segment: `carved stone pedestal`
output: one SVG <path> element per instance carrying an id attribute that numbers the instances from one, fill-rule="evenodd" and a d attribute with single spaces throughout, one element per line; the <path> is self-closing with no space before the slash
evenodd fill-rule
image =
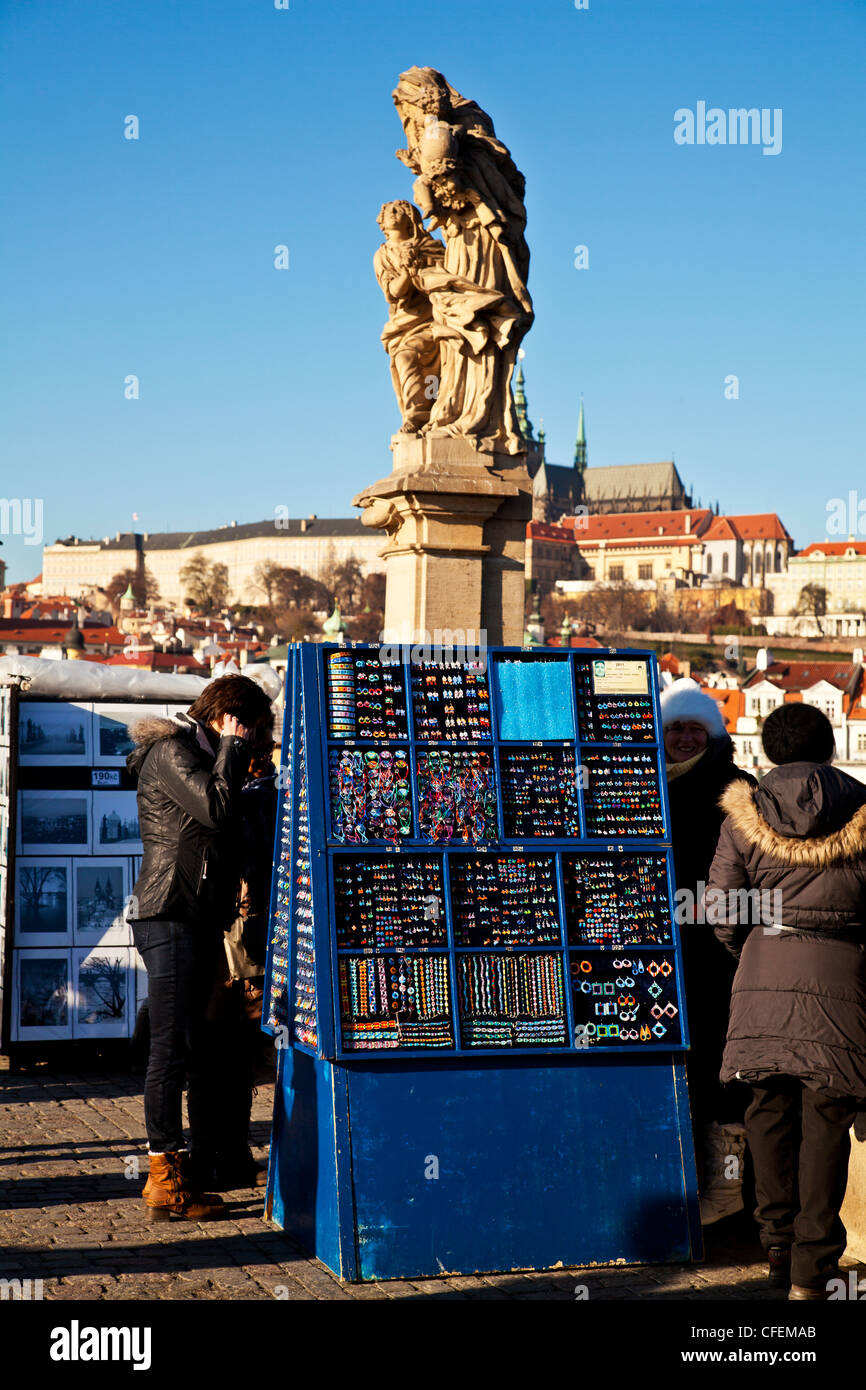
<path id="1" fill-rule="evenodd" d="M 363 508 L 362 523 L 387 532 L 387 541 L 381 553 L 386 563 L 385 641 L 394 642 L 437 642 L 436 632 L 456 630 L 473 635 L 467 641 L 485 640 L 488 645 L 521 645 L 524 622 L 524 558 L 526 523 L 531 517 L 531 485 L 523 456 L 480 453 L 466 438 L 435 435 L 419 436 L 400 434 L 393 436 L 394 472 L 368 487 L 354 499 L 354 505 Z"/>

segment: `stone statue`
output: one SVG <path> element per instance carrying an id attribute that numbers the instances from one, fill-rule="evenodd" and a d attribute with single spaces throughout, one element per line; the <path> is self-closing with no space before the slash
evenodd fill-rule
<path id="1" fill-rule="evenodd" d="M 440 349 L 433 331 L 433 313 L 429 296 L 421 286 L 420 273 L 430 267 L 441 266 L 444 256 L 444 246 L 424 229 L 419 210 L 407 201 L 398 200 L 382 205 L 377 221 L 386 239 L 374 255 L 374 270 L 389 306 L 389 318 L 381 334 L 381 340 L 390 357 L 392 381 L 403 419 L 402 433 L 415 433 L 428 421 L 432 405 L 438 391 L 440 372 Z"/>
<path id="2" fill-rule="evenodd" d="M 476 103 L 466 100 L 434 69 L 413 67 L 402 74 L 393 96 L 408 144 L 396 154 L 417 175 L 413 191 L 420 212 L 444 237 L 444 253 L 440 264 L 428 244 L 437 242 L 413 219 L 412 242 L 425 234 L 429 240 L 420 245 L 417 274 L 406 266 L 416 292 L 430 301 L 430 328 L 423 327 L 423 351 L 420 325 L 406 345 L 416 356 L 416 365 L 397 364 L 389 342 L 395 383 L 404 413 L 404 430 L 418 428 L 417 379 L 431 359 L 431 339 L 439 344 L 440 364 L 438 392 L 426 419 L 420 425 L 420 433 L 466 436 L 479 451 L 517 454 L 525 450 L 514 413 L 510 382 L 518 348 L 534 317 L 526 283 L 530 258 L 525 239 L 524 178 L 515 166 L 506 147 L 496 138 L 491 120 Z M 387 296 L 409 293 L 404 279 L 385 272 L 391 291 L 379 277 Z M 400 234 L 380 249 L 381 257 L 405 254 L 391 251 Z M 421 300 L 414 301 L 406 313 L 421 312 Z M 411 391 L 413 406 L 407 410 L 407 390 Z"/>

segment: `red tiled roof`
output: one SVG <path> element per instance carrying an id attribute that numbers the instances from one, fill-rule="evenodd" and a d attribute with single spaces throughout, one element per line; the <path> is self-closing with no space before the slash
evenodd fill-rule
<path id="1" fill-rule="evenodd" d="M 741 537 L 746 540 L 761 539 L 791 540 L 790 535 L 776 513 L 768 513 L 764 514 L 727 515 L 724 519 L 732 523 Z"/>
<path id="2" fill-rule="evenodd" d="M 22 642 L 33 644 L 41 642 L 46 645 L 62 645 L 70 627 L 69 623 L 34 622 L 24 625 L 17 619 L 0 619 L 0 646 L 7 643 Z M 115 647 L 122 647 L 128 638 L 115 627 L 101 627 L 94 626 L 81 629 L 86 646 L 101 646 L 105 643 Z"/>
<path id="3" fill-rule="evenodd" d="M 711 697 L 720 707 L 725 726 L 728 732 L 735 731 L 738 718 L 745 713 L 745 698 L 742 690 L 738 688 L 717 688 L 702 686 L 703 693 Z"/>
<path id="4" fill-rule="evenodd" d="M 554 541 L 573 546 L 575 542 L 575 535 L 569 530 L 557 524 L 532 521 L 527 523 L 526 539 L 540 539 Z"/>
<path id="5" fill-rule="evenodd" d="M 866 555 L 866 542 L 851 541 L 835 542 L 824 541 L 811 543 L 802 550 L 798 552 L 796 558 L 801 558 L 819 553 L 829 556 L 843 556 L 847 550 L 852 550 L 858 555 Z"/>
<path id="6" fill-rule="evenodd" d="M 854 664 L 850 662 L 814 661 L 804 662 L 786 662 L 773 662 L 764 670 L 757 669 L 749 675 L 744 683 L 744 688 L 752 687 L 765 679 L 784 692 L 798 692 L 811 687 L 823 680 L 842 691 L 849 685 L 855 670 Z"/>
<path id="7" fill-rule="evenodd" d="M 740 539 L 739 534 L 729 518 L 718 515 L 701 538 L 705 541 Z"/>
<path id="8" fill-rule="evenodd" d="M 585 636 L 571 635 L 569 643 L 570 648 L 589 648 L 598 649 L 602 647 L 602 643 L 589 636 Z M 556 647 L 562 646 L 561 636 L 557 633 L 549 638 L 545 644 Z"/>
<path id="9" fill-rule="evenodd" d="M 701 535 L 709 523 L 713 515 L 709 508 L 693 508 L 681 510 L 585 515 L 562 518 L 560 525 L 575 529 L 575 541 L 580 545 L 585 541 L 665 538 L 669 540 L 679 538 L 689 541 Z M 688 533 L 686 529 L 687 518 L 689 522 Z"/>

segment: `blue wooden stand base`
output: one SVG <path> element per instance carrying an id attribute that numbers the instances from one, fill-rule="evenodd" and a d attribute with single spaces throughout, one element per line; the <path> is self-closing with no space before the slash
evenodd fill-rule
<path id="1" fill-rule="evenodd" d="M 280 1054 L 267 1200 L 270 1219 L 346 1281 L 546 1269 L 564 1265 L 689 1261 L 703 1256 L 684 1063 L 675 1055 L 479 1059 L 478 1063 L 419 1060 L 416 1066 L 378 1062 L 331 1063 L 287 1047 Z"/>

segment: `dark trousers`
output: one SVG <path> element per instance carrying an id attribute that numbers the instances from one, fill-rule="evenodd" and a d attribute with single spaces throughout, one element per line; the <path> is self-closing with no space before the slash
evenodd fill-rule
<path id="1" fill-rule="evenodd" d="M 215 1064 L 207 1046 L 206 1011 L 222 949 L 222 934 L 177 922 L 152 919 L 133 922 L 133 939 L 147 969 L 150 1045 L 144 1092 L 144 1113 L 149 1146 L 153 1152 L 174 1152 L 184 1147 L 182 1112 L 183 1085 L 188 1078 L 188 1107 L 191 1137 L 194 1147 L 203 1109 L 210 1113 L 209 1098 L 213 1091 L 210 1074 Z"/>
<path id="2" fill-rule="evenodd" d="M 204 1082 L 199 1100 L 198 1121 L 192 1142 L 193 1151 L 202 1165 L 243 1160 L 249 1153 L 249 1132 L 254 1083 L 255 1059 L 261 1037 L 260 1025 L 249 1018 L 245 1009 L 246 993 L 243 982 L 224 981 L 218 984 L 212 994 L 205 1026 L 205 1038 L 208 1054 L 213 1063 Z"/>
<path id="3" fill-rule="evenodd" d="M 791 1282 L 805 1287 L 822 1288 L 837 1274 L 837 1263 L 846 1246 L 846 1232 L 839 1215 L 846 1188 L 850 1141 L 849 1132 L 858 1108 L 854 1100 L 831 1092 L 812 1090 L 794 1077 L 780 1076 L 752 1086 L 753 1097 L 745 1113 L 746 1134 L 755 1169 L 756 1215 L 764 1250 L 776 1245 L 791 1247 Z"/>

